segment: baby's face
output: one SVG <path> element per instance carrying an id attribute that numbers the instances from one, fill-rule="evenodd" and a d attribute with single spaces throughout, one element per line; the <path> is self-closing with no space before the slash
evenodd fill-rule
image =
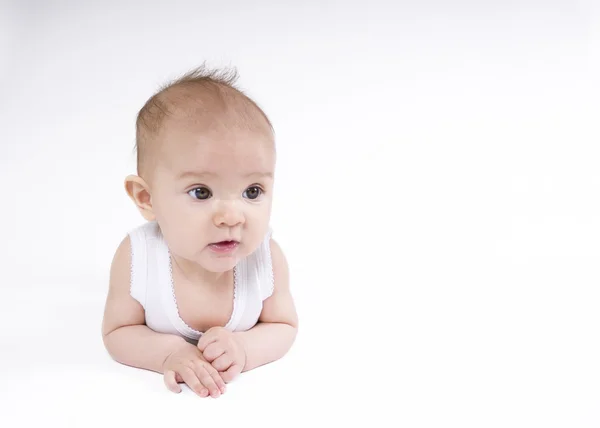
<path id="1" fill-rule="evenodd" d="M 275 162 L 274 148 L 269 136 L 238 130 L 225 133 L 216 131 L 200 134 L 182 130 L 176 130 L 164 136 L 170 140 L 161 149 L 150 187 L 154 214 L 172 254 L 188 261 L 196 263 L 210 272 L 224 272 L 233 268 L 240 259 L 246 257 L 258 247 L 268 230 L 271 211 Z M 216 247 L 211 244 L 234 239 L 239 242 L 232 250 Z"/>

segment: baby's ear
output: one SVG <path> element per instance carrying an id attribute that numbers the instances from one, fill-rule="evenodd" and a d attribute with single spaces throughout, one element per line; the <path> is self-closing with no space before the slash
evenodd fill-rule
<path id="1" fill-rule="evenodd" d="M 136 175 L 128 175 L 125 180 L 125 188 L 128 195 L 136 205 L 143 217 L 148 221 L 155 221 L 155 216 L 153 210 L 150 192 L 147 183 L 140 177 Z"/>

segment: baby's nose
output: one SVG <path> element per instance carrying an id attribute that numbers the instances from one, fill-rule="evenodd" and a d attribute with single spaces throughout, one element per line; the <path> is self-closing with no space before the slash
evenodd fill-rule
<path id="1" fill-rule="evenodd" d="M 244 222 L 244 216 L 242 211 L 237 205 L 236 201 L 223 201 L 219 206 L 215 212 L 214 221 L 217 226 L 225 225 L 230 226 L 234 226 Z"/>

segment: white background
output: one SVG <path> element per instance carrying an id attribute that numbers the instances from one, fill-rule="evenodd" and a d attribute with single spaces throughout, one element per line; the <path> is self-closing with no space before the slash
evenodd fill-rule
<path id="1" fill-rule="evenodd" d="M 0 17 L 0 419 L 1 426 L 165 426 L 228 425 L 302 426 L 353 421 L 381 426 L 426 427 L 598 427 L 600 423 L 600 191 L 599 148 L 600 3 L 562 0 L 476 1 L 239 1 L 234 2 L 32 1 L 1 2 Z M 176 396 L 165 389 L 160 375 L 119 365 L 110 359 L 102 346 L 100 328 L 110 260 L 125 232 L 143 221 L 123 190 L 123 178 L 134 171 L 134 124 L 136 112 L 160 85 L 206 60 L 210 66 L 236 66 L 241 76 L 239 85 L 265 109 L 277 131 L 278 167 L 272 227 L 288 258 L 302 327 L 295 346 L 284 359 L 243 375 L 222 398 L 201 400 L 188 391 Z"/>

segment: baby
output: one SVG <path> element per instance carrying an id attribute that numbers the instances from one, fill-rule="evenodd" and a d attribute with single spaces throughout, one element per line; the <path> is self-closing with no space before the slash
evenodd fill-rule
<path id="1" fill-rule="evenodd" d="M 168 389 L 181 393 L 180 383 L 185 383 L 201 397 L 218 397 L 225 392 L 225 386 L 240 374 L 283 357 L 295 341 L 299 321 L 290 289 L 287 261 L 269 226 L 273 194 L 276 157 L 273 128 L 265 113 L 250 99 L 234 86 L 237 76 L 235 71 L 210 70 L 202 66 L 163 88 L 148 100 L 138 114 L 136 124 L 137 174 L 125 178 L 125 189 L 146 222 L 128 233 L 117 248 L 111 265 L 109 286 L 102 327 L 104 345 L 112 358 L 120 363 L 161 373 Z"/>

